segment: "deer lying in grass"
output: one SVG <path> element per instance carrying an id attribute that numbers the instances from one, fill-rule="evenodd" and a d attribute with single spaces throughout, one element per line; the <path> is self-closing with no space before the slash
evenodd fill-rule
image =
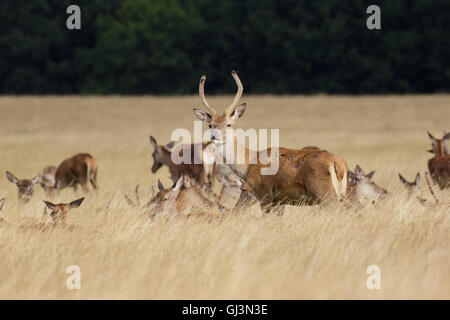
<path id="1" fill-rule="evenodd" d="M 431 204 L 426 198 L 422 197 L 422 194 L 420 186 L 421 177 L 419 172 L 416 175 L 415 181 L 411 182 L 407 181 L 401 174 L 399 174 L 400 180 L 406 188 L 408 199 L 416 198 L 421 204 Z M 435 205 L 440 205 L 449 206 L 450 202 L 443 202 L 438 199 L 434 192 L 428 177 L 428 172 L 425 172 L 425 178 L 427 185 L 429 191 L 433 199 L 434 199 Z"/>
<path id="2" fill-rule="evenodd" d="M 428 152 L 434 153 L 434 157 L 428 161 L 428 168 L 431 176 L 434 182 L 439 185 L 440 189 L 450 188 L 450 156 L 446 144 L 450 137 L 450 133 L 445 134 L 442 139 L 436 139 L 431 133 L 427 132 L 430 139 L 432 143 L 432 149 Z"/>
<path id="3" fill-rule="evenodd" d="M 159 215 L 163 214 L 165 216 L 174 216 L 179 215 L 188 216 L 194 214 L 204 214 L 217 213 L 219 212 L 217 206 L 205 196 L 200 187 L 196 185 L 194 181 L 190 179 L 188 175 L 182 175 L 177 181 L 175 185 L 171 188 L 165 189 L 161 182 L 158 179 L 158 184 L 159 192 L 152 198 L 151 203 L 154 205 L 152 209 L 151 216 Z"/>
<path id="4" fill-rule="evenodd" d="M 350 188 L 348 198 L 352 203 L 361 204 L 368 200 L 374 203 L 385 198 L 387 194 L 387 190 L 381 187 L 376 184 L 371 180 L 375 172 L 373 171 L 365 175 L 363 169 L 358 165 L 356 165 L 354 172 L 350 171 L 348 172 L 350 179 Z"/>
<path id="5" fill-rule="evenodd" d="M 85 153 L 81 153 L 64 160 L 58 167 L 55 174 L 55 182 L 54 186 L 43 186 L 44 190 L 50 194 L 55 191 L 57 196 L 61 189 L 72 186 L 75 192 L 77 191 L 78 184 L 80 184 L 84 192 L 89 192 L 88 183 L 89 181 L 93 188 L 97 188 L 96 180 L 98 168 L 96 161 L 90 154 Z"/>
<path id="6" fill-rule="evenodd" d="M 313 201 L 337 200 L 342 201 L 346 196 L 348 185 L 348 169 L 345 161 L 329 152 L 314 147 L 303 150 L 296 150 L 284 148 L 270 148 L 266 150 L 258 151 L 251 150 L 240 144 L 231 128 L 244 113 L 246 109 L 246 103 L 238 104 L 243 92 L 243 86 L 237 74 L 234 70 L 232 74 L 238 88 L 234 101 L 227 107 L 223 115 L 219 115 L 215 109 L 209 106 L 204 93 L 205 75 L 200 79 L 199 92 L 203 104 L 208 112 L 195 108 L 193 110 L 198 119 L 207 123 L 211 134 L 211 140 L 216 144 L 218 155 L 234 173 L 249 184 L 259 200 L 270 203 L 277 202 L 298 203 L 301 198 L 305 197 Z M 279 166 L 277 172 L 271 175 L 261 175 L 261 169 L 270 168 L 274 161 L 278 160 Z M 227 158 L 227 150 L 234 150 L 237 155 L 234 159 Z M 260 160 L 264 158 L 272 159 L 269 164 L 265 164 Z M 227 133 L 233 136 L 227 138 Z M 227 141 L 232 142 L 230 147 Z"/>
<path id="7" fill-rule="evenodd" d="M 231 211 L 240 212 L 247 209 L 251 207 L 255 204 L 259 205 L 259 201 L 255 197 L 251 188 L 246 182 L 242 180 L 235 174 L 232 173 L 226 176 L 218 175 L 217 176 L 218 179 L 223 185 L 218 201 L 219 209 L 222 212 L 227 211 Z"/>
<path id="8" fill-rule="evenodd" d="M 69 203 L 62 203 L 54 204 L 48 201 L 43 200 L 47 208 L 51 210 L 50 216 L 53 220 L 55 222 L 64 222 L 67 215 L 68 211 L 72 209 L 77 208 L 80 206 L 84 199 L 84 197 L 79 199 L 78 199 Z"/>
<path id="9" fill-rule="evenodd" d="M 399 178 L 403 185 L 405 186 L 407 194 L 407 199 L 416 199 L 422 204 L 424 204 L 427 200 L 428 199 L 424 198 L 422 192 L 420 183 L 421 179 L 420 173 L 417 173 L 414 181 L 412 182 L 407 181 L 399 172 Z"/>
<path id="10" fill-rule="evenodd" d="M 192 178 L 202 186 L 207 185 L 212 188 L 215 180 L 215 164 L 216 152 L 214 144 L 210 143 L 197 144 L 185 145 L 179 145 L 173 150 L 174 145 L 173 141 L 165 145 L 158 145 L 156 139 L 152 136 L 150 136 L 150 142 L 154 148 L 154 152 L 152 154 L 154 161 L 152 168 L 152 173 L 156 173 L 161 166 L 166 165 L 169 169 L 172 181 L 176 183 L 183 174 Z M 179 152 L 180 159 L 183 158 L 183 153 L 190 149 L 190 163 L 185 163 L 175 164 L 172 160 L 172 152 Z M 196 145 L 201 152 L 201 155 L 196 155 L 197 150 Z M 197 157 L 201 161 L 194 161 Z"/>
<path id="11" fill-rule="evenodd" d="M 38 183 L 39 181 L 39 176 L 36 177 L 32 179 L 19 179 L 14 175 L 6 170 L 6 175 L 8 180 L 13 183 L 18 187 L 18 200 L 19 200 L 25 203 L 29 201 L 32 197 L 34 191 L 33 189 L 34 185 Z"/>

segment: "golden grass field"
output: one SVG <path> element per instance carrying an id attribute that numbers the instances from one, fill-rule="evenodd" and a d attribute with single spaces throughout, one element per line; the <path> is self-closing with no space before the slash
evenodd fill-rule
<path id="1" fill-rule="evenodd" d="M 0 298 L 89 299 L 411 299 L 450 299 L 450 206 L 422 205 L 415 201 L 407 201 L 397 175 L 400 171 L 406 178 L 412 180 L 416 173 L 426 171 L 430 145 L 426 130 L 440 137 L 444 130 L 450 130 L 450 95 L 338 97 L 320 96 L 243 96 L 248 109 L 234 128 L 280 128 L 280 146 L 299 148 L 308 145 L 317 145 L 344 158 L 352 170 L 358 163 L 367 171 L 376 170 L 374 181 L 389 191 L 389 199 L 359 210 L 339 206 L 319 207 L 287 207 L 282 216 L 272 215 L 259 217 L 252 213 L 218 217 L 214 219 L 196 218 L 152 221 L 138 209 L 129 207 L 122 194 L 132 195 L 136 184 L 141 184 L 141 198 L 147 199 L 158 177 L 168 186 L 170 182 L 167 168 L 163 168 L 155 175 L 151 174 L 152 157 L 148 136 L 152 134 L 162 143 L 167 143 L 174 128 L 193 128 L 194 115 L 191 108 L 201 106 L 198 96 L 174 97 L 0 97 L 0 198 L 7 197 L 0 217 L 9 222 L 0 226 Z M 67 222 L 73 229 L 58 228 L 40 231 L 21 228 L 24 216 L 43 220 L 44 193 L 39 185 L 35 186 L 35 195 L 29 204 L 19 205 L 16 199 L 17 187 L 5 179 L 5 169 L 22 178 L 32 178 L 48 165 L 57 165 L 64 159 L 79 152 L 89 152 L 98 160 L 98 192 L 90 192 L 81 207 L 71 212 Z M 69 290 L 66 286 L 66 267 L 77 264 L 81 269 L 81 290 Z M 378 265 L 381 270 L 381 290 L 369 290 L 366 286 L 368 265 Z M 221 110 L 232 100 L 232 96 L 208 97 L 209 103 Z M 83 195 L 80 188 L 76 194 L 68 188 L 54 202 L 75 200 Z M 450 192 L 438 192 L 439 199 L 448 201 Z M 430 199 L 429 191 L 424 187 L 424 197 Z"/>

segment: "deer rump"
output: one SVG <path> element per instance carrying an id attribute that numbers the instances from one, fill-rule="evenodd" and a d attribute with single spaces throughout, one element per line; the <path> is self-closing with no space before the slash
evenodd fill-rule
<path id="1" fill-rule="evenodd" d="M 272 202 L 289 203 L 298 204 L 301 200 L 310 201 L 343 200 L 347 193 L 348 189 L 348 169 L 345 161 L 325 150 L 311 149 L 296 150 L 284 148 L 279 148 L 279 171 L 274 175 L 260 175 L 260 169 L 269 165 L 255 164 L 250 164 L 247 176 L 247 183 L 252 187 L 256 197 L 263 202 Z M 270 156 L 271 151 L 269 148 L 266 153 Z"/>
<path id="2" fill-rule="evenodd" d="M 77 184 L 81 184 L 82 186 L 86 186 L 89 180 L 91 182 L 94 188 L 96 188 L 97 165 L 95 160 L 90 154 L 86 153 L 84 154 L 78 154 L 70 158 L 64 160 L 59 166 L 56 172 L 55 177 L 56 185 L 56 189 L 60 190 L 68 186 L 72 186 L 76 187 Z"/>
<path id="3" fill-rule="evenodd" d="M 428 161 L 428 166 L 430 174 L 432 178 L 439 186 L 442 189 L 450 187 L 450 155 L 446 155 L 441 158 L 433 158 Z"/>

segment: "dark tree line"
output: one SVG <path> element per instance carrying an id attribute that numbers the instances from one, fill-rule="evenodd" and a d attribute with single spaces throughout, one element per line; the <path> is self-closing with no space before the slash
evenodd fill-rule
<path id="1" fill-rule="evenodd" d="M 232 69 L 238 70 L 248 93 L 375 93 L 450 92 L 450 0 L 392 0 L 388 1 L 340 0 L 245 0 L 240 1 L 180 0 L 1 0 L 0 5 L 0 93 L 46 94 L 50 93 L 119 94 L 184 94 L 195 93 L 201 74 L 208 74 L 207 92 L 229 92 L 235 89 L 229 73 Z M 381 30 L 367 30 L 366 25 L 366 9 L 371 3 L 381 6 Z M 81 30 L 67 30 L 66 25 L 66 9 L 71 3 L 81 7 Z"/>

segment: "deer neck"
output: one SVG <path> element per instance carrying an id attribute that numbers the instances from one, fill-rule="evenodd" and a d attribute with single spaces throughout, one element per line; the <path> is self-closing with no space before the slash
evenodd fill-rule
<path id="1" fill-rule="evenodd" d="M 171 152 L 163 148 L 161 148 L 162 152 L 161 153 L 161 157 L 163 164 L 164 164 L 169 167 L 170 171 L 171 170 L 176 166 L 173 162 L 171 156 Z"/>
<path id="2" fill-rule="evenodd" d="M 226 143 L 217 146 L 217 151 L 219 155 L 223 160 L 224 164 L 228 165 L 232 170 L 236 174 L 242 179 L 246 180 L 249 167 L 250 163 L 255 163 L 256 153 L 255 151 L 248 149 L 245 145 L 240 143 L 235 136 L 232 141 L 232 146 Z M 233 152 L 232 155 L 227 154 L 227 148 L 232 148 Z"/>
<path id="3" fill-rule="evenodd" d="M 435 156 L 436 158 L 440 158 L 444 156 L 445 156 L 446 152 L 445 151 L 445 146 L 443 141 L 441 141 L 437 144 L 436 149 Z"/>

